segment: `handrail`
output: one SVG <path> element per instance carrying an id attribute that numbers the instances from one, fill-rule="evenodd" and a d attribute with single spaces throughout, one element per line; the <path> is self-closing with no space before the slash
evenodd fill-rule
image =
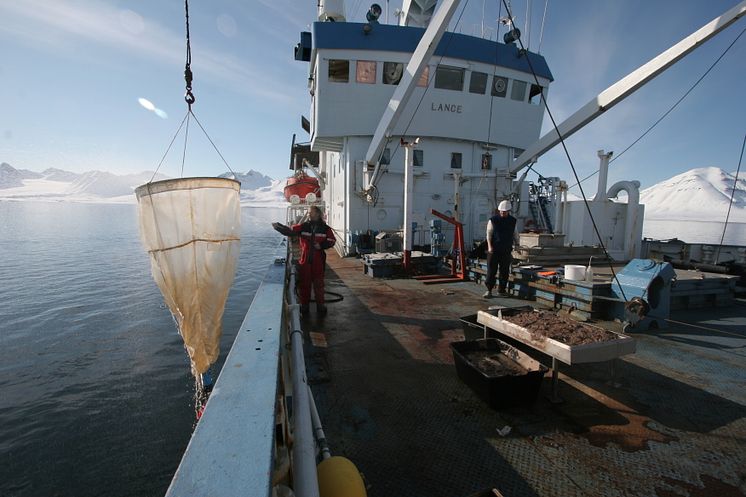
<path id="1" fill-rule="evenodd" d="M 273 458 L 276 404 L 278 393 L 279 358 L 282 351 L 283 314 L 286 265 L 276 263 L 270 266 L 248 310 L 209 399 L 167 492 L 166 497 L 181 497 L 189 495 L 208 495 L 216 497 L 268 496 L 271 492 L 271 476 L 274 462 Z M 276 254 L 277 258 L 285 258 L 287 244 L 283 243 Z"/>
<path id="2" fill-rule="evenodd" d="M 204 410 L 165 497 L 181 497 L 187 495 L 209 495 L 213 497 L 267 496 L 272 492 L 276 415 L 276 402 L 279 395 L 288 394 L 279 391 L 280 359 L 284 354 L 290 364 L 292 391 L 292 413 L 293 435 L 292 458 L 294 495 L 301 497 L 319 497 L 317 470 L 317 444 L 324 459 L 331 456 L 307 379 L 299 307 L 295 294 L 296 270 L 288 244 L 283 241 L 276 255 L 275 263 L 269 268 L 245 317 Z M 291 346 L 285 351 L 285 343 Z"/>
<path id="3" fill-rule="evenodd" d="M 303 347 L 303 334 L 300 321 L 300 307 L 295 296 L 296 266 L 290 262 L 289 284 L 287 290 L 290 319 L 290 342 L 292 363 L 291 368 L 292 375 L 293 437 L 292 458 L 294 483 L 293 488 L 295 495 L 299 497 L 319 497 L 319 490 L 316 466 L 315 443 L 312 426 L 310 393 L 307 380 Z"/>

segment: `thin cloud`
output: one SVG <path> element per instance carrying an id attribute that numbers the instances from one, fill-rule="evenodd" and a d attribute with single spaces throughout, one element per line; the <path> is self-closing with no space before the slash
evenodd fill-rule
<path id="1" fill-rule="evenodd" d="M 303 4 L 303 2 L 292 1 L 280 2 L 276 0 L 257 0 L 257 3 L 261 4 L 264 8 L 269 10 L 275 15 L 283 19 L 292 24 L 297 28 L 301 28 L 309 23 L 309 19 L 314 20 L 306 16 L 307 12 L 301 12 L 299 6 Z"/>
<path id="2" fill-rule="evenodd" d="M 183 35 L 170 30 L 151 20 L 142 18 L 142 29 L 132 29 L 131 23 L 123 23 L 123 19 L 132 19 L 132 11 L 121 11 L 113 6 L 100 3 L 73 3 L 57 1 L 27 0 L 21 2 L 0 2 L 0 17 L 4 18 L 0 31 L 46 50 L 59 51 L 60 43 L 67 46 L 76 40 L 88 41 L 118 49 L 144 58 L 178 67 L 183 64 L 184 46 Z M 275 77 L 264 67 L 257 67 L 247 60 L 200 46 L 193 48 L 193 57 L 202 74 L 209 78 L 227 83 L 239 91 L 285 104 L 291 103 L 294 89 L 282 83 L 282 77 Z"/>

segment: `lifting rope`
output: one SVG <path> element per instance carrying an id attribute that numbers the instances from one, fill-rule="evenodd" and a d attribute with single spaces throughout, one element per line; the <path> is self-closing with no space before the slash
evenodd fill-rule
<path id="1" fill-rule="evenodd" d="M 186 84 L 185 101 L 187 102 L 190 112 L 192 104 L 196 101 L 196 99 L 193 94 L 192 89 L 193 74 L 191 70 L 191 61 L 192 59 L 191 54 L 190 33 L 188 0 L 185 0 L 185 20 L 186 42 L 186 58 L 184 75 Z"/>
<path id="2" fill-rule="evenodd" d="M 738 183 L 741 166 L 744 153 L 744 149 L 746 146 L 746 133 L 742 143 L 737 169 L 735 174 L 734 183 L 730 198 L 727 212 L 719 246 L 718 247 L 714 262 L 717 266 L 721 248 L 722 248 L 726 232 L 733 202 Z"/>
<path id="3" fill-rule="evenodd" d="M 181 176 L 183 178 L 188 140 L 190 120 L 193 118 L 213 148 L 230 172 L 236 177 L 236 173 L 230 166 L 210 136 L 193 111 L 192 107 L 196 100 L 192 85 L 194 77 L 191 67 L 192 59 L 188 0 L 185 0 L 185 22 L 186 44 L 186 54 L 184 74 L 185 84 L 185 92 L 184 99 L 187 104 L 187 111 L 185 115 L 170 142 L 157 167 L 148 183 L 152 182 L 161 167 L 183 127 L 185 130 L 181 166 Z"/>
<path id="4" fill-rule="evenodd" d="M 564 139 L 558 128 L 556 121 L 550 109 L 543 91 L 541 93 L 541 98 L 544 103 L 544 106 L 563 149 L 581 193 L 585 207 L 591 221 L 592 225 L 600 246 L 603 251 L 609 266 L 613 279 L 617 284 L 624 300 L 628 301 L 624 291 L 613 266 L 612 260 L 605 246 L 588 201 L 581 184 L 575 167 Z M 521 53 L 523 53 L 529 69 L 537 86 L 541 86 L 528 53 L 520 37 L 517 40 L 521 48 Z M 508 17 L 512 26 L 513 22 L 512 12 L 506 2 L 508 0 L 502 0 L 504 6 Z"/>

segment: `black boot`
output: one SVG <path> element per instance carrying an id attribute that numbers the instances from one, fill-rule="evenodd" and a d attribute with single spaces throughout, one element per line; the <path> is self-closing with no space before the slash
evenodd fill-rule
<path id="1" fill-rule="evenodd" d="M 327 308 L 325 304 L 317 304 L 316 308 L 317 312 L 317 314 L 322 315 L 322 316 L 327 314 Z"/>

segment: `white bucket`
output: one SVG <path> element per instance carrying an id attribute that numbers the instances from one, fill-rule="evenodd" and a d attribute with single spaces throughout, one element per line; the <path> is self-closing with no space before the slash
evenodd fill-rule
<path id="1" fill-rule="evenodd" d="M 565 265 L 565 279 L 576 281 L 583 281 L 585 278 L 585 270 L 586 270 L 585 266 L 579 265 Z"/>

